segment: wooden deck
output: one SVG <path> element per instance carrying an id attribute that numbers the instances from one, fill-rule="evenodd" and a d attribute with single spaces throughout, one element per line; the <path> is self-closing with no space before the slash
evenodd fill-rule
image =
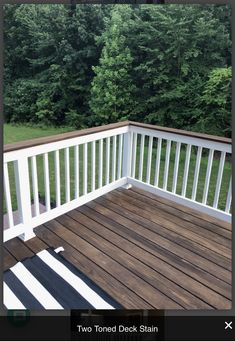
<path id="1" fill-rule="evenodd" d="M 206 215 L 135 188 L 127 190 L 119 189 L 72 211 L 35 229 L 36 237 L 24 243 L 18 238 L 12 239 L 4 244 L 4 269 L 9 268 L 17 262 L 45 248 L 63 246 L 65 250 L 62 254 L 127 309 L 231 309 L 231 228 L 230 224 L 219 221 Z"/>

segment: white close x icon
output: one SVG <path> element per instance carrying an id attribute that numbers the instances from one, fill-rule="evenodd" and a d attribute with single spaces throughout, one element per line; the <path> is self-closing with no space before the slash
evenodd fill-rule
<path id="1" fill-rule="evenodd" d="M 232 321 L 228 322 L 225 321 L 225 330 L 229 328 L 231 331 L 232 329 Z"/>

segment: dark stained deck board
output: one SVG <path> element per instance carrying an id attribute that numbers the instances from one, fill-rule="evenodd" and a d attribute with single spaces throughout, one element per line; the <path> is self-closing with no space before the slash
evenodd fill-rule
<path id="1" fill-rule="evenodd" d="M 201 269 L 193 264 L 185 261 L 181 258 L 170 252 L 172 251 L 165 250 L 160 247 L 152 242 L 137 234 L 129 230 L 123 226 L 115 222 L 90 208 L 91 207 L 83 206 L 77 209 L 84 214 L 88 219 L 90 218 L 95 221 L 99 222 L 107 228 L 124 237 L 135 245 L 140 247 L 148 252 L 148 254 L 156 256 L 157 258 L 166 262 L 166 267 L 168 263 L 182 272 L 199 281 L 207 286 L 212 287 L 216 291 L 229 298 L 231 298 L 231 289 L 230 285 L 224 282 L 205 271 Z"/>
<path id="2" fill-rule="evenodd" d="M 48 244 L 44 241 L 37 237 L 33 237 L 35 238 L 29 239 L 29 240 L 25 242 L 25 245 L 35 254 L 52 246 L 49 245 L 51 244 Z"/>
<path id="3" fill-rule="evenodd" d="M 172 241 L 175 245 L 179 245 L 189 249 L 200 255 L 202 255 L 209 260 L 218 264 L 226 269 L 231 270 L 231 257 L 229 251 L 231 247 L 223 248 L 223 251 L 217 251 L 223 247 L 219 244 L 213 242 L 213 251 L 210 247 L 210 243 L 209 239 L 203 238 L 200 236 L 195 237 L 195 232 L 192 237 L 192 232 L 186 233 L 184 229 L 177 226 L 174 228 L 172 221 L 169 226 L 167 221 L 163 224 L 160 223 L 157 216 L 154 212 L 150 213 L 145 210 L 141 211 L 132 204 L 130 204 L 123 199 L 118 199 L 111 194 L 106 197 L 97 199 L 95 202 L 101 212 L 104 206 L 103 212 L 108 214 L 107 209 L 113 212 L 113 220 L 119 221 L 121 219 L 124 224 L 132 225 L 133 228 L 138 224 L 145 226 L 148 230 Z M 135 223 L 127 223 L 127 219 L 131 219 Z M 121 218 L 118 218 L 120 214 Z M 121 217 L 125 217 L 125 220 Z M 226 253 L 223 253 L 224 249 Z"/>
<path id="4" fill-rule="evenodd" d="M 231 224 L 223 221 L 211 216 L 196 210 L 183 205 L 179 204 L 178 203 L 153 194 L 135 187 L 133 187 L 132 189 L 131 187 L 131 192 L 135 192 L 144 195 L 144 197 L 150 198 L 154 200 L 162 203 L 173 208 L 178 209 L 180 214 L 183 212 L 187 213 L 190 217 L 191 219 L 195 219 L 197 220 L 193 222 L 199 221 L 199 225 L 200 224 L 205 222 L 204 226 L 207 226 L 207 229 L 210 225 L 213 228 L 214 225 L 218 226 L 229 231 L 231 231 L 232 227 Z M 117 191 L 119 190 L 118 188 Z"/>
<path id="5" fill-rule="evenodd" d="M 214 305 L 228 304 L 228 301 L 215 293 L 207 287 L 206 288 L 198 282 L 157 258 L 147 252 L 124 238 L 112 232 L 100 224 L 96 223 L 90 219 L 74 211 L 69 214 L 75 221 L 71 221 L 65 216 L 61 217 L 60 221 L 70 229 L 76 231 L 77 223 L 79 223 L 79 233 L 84 238 L 88 238 L 89 241 L 98 248 L 103 250 L 107 254 L 111 254 L 111 250 L 115 255 L 115 260 L 123 264 L 127 263 L 129 269 L 140 277 L 144 274 L 145 281 L 146 281 L 154 287 L 178 302 L 185 308 L 189 308 L 193 305 L 201 306 L 201 309 L 209 309 L 208 304 L 205 304 L 205 300 L 208 300 L 208 295 L 210 295 L 211 302 L 210 303 Z M 91 239 L 91 230 L 94 237 Z M 194 296 L 189 292 L 193 290 Z"/>
<path id="6" fill-rule="evenodd" d="M 107 195 L 109 199 L 111 195 L 115 203 L 117 200 L 119 204 L 123 204 L 123 207 L 127 203 L 129 207 L 131 207 L 133 212 L 138 213 L 141 208 L 141 215 L 145 217 L 145 218 L 166 228 L 201 245 L 228 258 L 231 256 L 229 250 L 231 246 L 231 240 L 218 235 L 199 226 L 196 226 L 191 223 L 187 221 L 182 222 L 182 218 L 177 217 L 172 215 L 157 208 L 153 205 L 140 200 L 139 198 L 134 198 L 128 193 L 124 192 L 120 193 L 117 192 L 113 194 L 111 193 Z"/>
<path id="7" fill-rule="evenodd" d="M 110 273 L 118 279 L 122 281 L 122 283 L 128 287 L 132 288 L 132 290 L 144 300 L 151 303 L 156 309 L 162 309 L 165 305 L 170 309 L 178 309 L 183 308 L 179 304 L 168 297 L 166 295 L 162 294 L 160 290 L 156 290 L 141 277 L 137 276 L 134 272 L 128 269 L 128 261 L 126 266 L 122 265 L 114 259 L 113 260 L 112 255 L 108 255 L 103 251 L 94 246 L 86 240 L 81 237 L 79 233 L 81 228 L 76 229 L 78 230 L 77 234 L 71 231 L 66 227 L 61 224 L 56 220 L 54 220 L 45 224 L 48 227 L 52 228 L 55 233 L 64 239 L 71 245 L 85 255 L 91 260 L 97 262 L 99 266 L 100 266 Z M 110 246 L 109 253 L 113 252 Z"/>
<path id="8" fill-rule="evenodd" d="M 201 246 L 194 243 L 187 242 L 187 240 L 182 240 L 182 238 L 178 237 L 171 238 L 169 232 L 163 229 L 160 231 L 161 226 L 152 226 L 151 222 L 145 219 L 145 220 L 140 216 L 135 216 L 122 208 L 118 208 L 119 213 L 115 212 L 113 209 L 117 207 L 112 203 L 105 199 L 101 198 L 96 201 L 90 203 L 87 205 L 103 215 L 108 217 L 112 220 L 123 225 L 134 232 L 139 234 L 142 238 L 147 239 L 162 248 L 170 251 L 186 261 L 196 265 L 208 272 L 213 274 L 218 273 L 217 277 L 224 280 L 225 282 L 230 283 L 231 279 L 231 271 L 230 271 L 224 267 L 228 267 L 231 268 L 231 262 L 228 260 L 223 258 L 219 255 L 216 255 L 211 252 L 207 255 L 209 259 L 205 258 L 206 249 L 204 250 Z M 222 263 L 223 266 L 219 265 L 216 263 Z M 112 206 L 112 209 L 108 208 L 108 206 Z M 103 205 L 98 204 L 102 201 Z M 203 255 L 202 250 L 205 251 Z M 183 241 L 184 245 L 182 247 Z"/>
<path id="9" fill-rule="evenodd" d="M 32 257 L 34 254 L 25 244 L 22 240 L 18 238 L 14 238 L 4 243 L 4 247 L 18 260 L 16 261 L 20 261 L 28 257 Z"/>
<path id="10" fill-rule="evenodd" d="M 89 259 L 77 249 L 72 246 L 63 239 L 56 234 L 54 230 L 49 228 L 44 225 L 37 228 L 36 231 L 37 235 L 45 242 L 51 246 L 51 247 L 56 248 L 63 245 L 65 251 L 61 253 L 67 260 L 77 267 L 96 283 L 104 290 L 109 293 L 112 297 L 118 301 L 122 302 L 123 306 L 127 309 L 133 309 L 137 307 L 147 309 L 151 309 L 154 307 L 142 299 L 117 279 L 115 278 L 106 271 L 96 262 Z"/>
<path id="11" fill-rule="evenodd" d="M 193 210 L 184 206 L 177 205 L 183 209 L 181 210 L 172 206 L 172 201 L 169 201 L 167 204 L 159 200 L 167 200 L 156 195 L 154 197 L 158 198 L 154 200 L 153 198 L 148 196 L 151 193 L 134 188 L 128 191 L 128 197 L 130 197 L 140 201 L 141 203 L 146 202 L 152 207 L 153 205 L 155 209 L 163 213 L 168 213 L 168 219 L 175 222 L 184 220 L 184 226 L 195 232 L 195 228 L 200 235 L 205 236 L 207 235 L 211 240 L 225 240 L 223 245 L 229 246 L 227 242 L 231 241 L 232 235 L 231 231 L 223 228 L 215 224 L 209 222 L 201 218 L 196 217 L 191 214 Z M 126 194 L 124 189 L 119 188 L 112 194 Z M 219 238 L 222 236 L 224 238 Z"/>
<path id="12" fill-rule="evenodd" d="M 3 248 L 3 271 L 4 271 L 15 265 L 17 263 L 17 259 L 11 255 L 7 249 Z"/>
<path id="13" fill-rule="evenodd" d="M 62 246 L 66 249 L 62 253 L 66 259 L 76 266 L 127 309 L 231 309 L 231 229 L 230 225 L 180 205 L 141 190 L 134 188 L 129 190 L 120 189 L 116 190 L 53 220 L 35 229 L 36 237 L 24 243 L 16 238 L 5 243 L 4 269 L 9 268 L 15 262 L 31 256 L 45 248 Z"/>

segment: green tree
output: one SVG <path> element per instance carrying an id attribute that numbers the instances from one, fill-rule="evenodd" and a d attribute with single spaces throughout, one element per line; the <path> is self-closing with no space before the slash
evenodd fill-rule
<path id="1" fill-rule="evenodd" d="M 133 96 L 135 89 L 134 85 L 132 84 L 131 73 L 133 58 L 130 52 L 125 35 L 125 30 L 128 30 L 129 21 L 131 20 L 132 11 L 130 6 L 118 6 L 113 9 L 111 16 L 111 19 L 107 22 L 106 29 L 99 41 L 104 44 L 100 60 L 99 61 L 99 65 L 93 68 L 95 75 L 92 85 L 90 106 L 94 114 L 93 119 L 94 123 L 98 125 L 102 123 L 109 123 L 118 121 L 128 119 L 135 108 L 135 101 L 133 100 Z"/>
<path id="2" fill-rule="evenodd" d="M 204 88 L 203 93 L 200 99 L 201 111 L 205 108 L 204 115 L 200 115 L 197 119 L 197 124 L 196 128 L 200 131 L 209 133 L 217 135 L 221 135 L 229 137 L 231 136 L 231 106 L 232 74 L 232 70 L 230 66 L 226 68 L 219 68 L 215 69 L 210 72 L 209 77 L 206 83 Z"/>

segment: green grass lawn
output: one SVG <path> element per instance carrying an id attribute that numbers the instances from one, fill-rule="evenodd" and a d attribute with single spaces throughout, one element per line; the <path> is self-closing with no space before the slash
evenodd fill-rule
<path id="1" fill-rule="evenodd" d="M 4 127 L 4 143 L 11 143 L 24 140 L 40 137 L 53 135 L 65 132 L 71 130 L 70 128 L 46 128 L 15 126 L 6 124 Z M 226 201 L 227 193 L 231 171 L 231 162 L 226 159 L 223 176 L 218 208 L 224 209 Z M 202 156 L 196 200 L 201 202 L 202 198 L 206 172 L 208 156 L 208 151 L 205 149 Z M 214 196 L 218 169 L 219 165 L 219 155 L 216 155 L 213 162 L 210 184 L 207 203 L 212 206 Z M 190 163 L 187 189 L 186 193 L 186 197 L 191 198 L 196 158 L 196 149 L 192 148 Z M 55 202 L 55 179 L 54 152 L 49 152 L 49 169 L 50 179 L 51 201 L 53 206 Z M 43 160 L 41 155 L 37 157 L 38 184 L 40 196 L 40 200 L 44 203 L 44 187 Z M 185 156 L 185 146 L 182 145 L 180 156 L 177 187 L 176 193 L 181 194 L 184 170 Z M 65 203 L 65 178 L 64 155 L 64 151 L 60 150 L 60 157 L 61 191 L 61 203 Z M 169 167 L 168 183 L 167 188 L 170 192 L 172 188 L 175 156 L 175 150 L 176 144 L 172 143 Z M 75 184 L 74 169 L 74 150 L 71 146 L 70 151 L 70 184 L 71 200 L 75 195 L 74 182 Z M 14 178 L 13 164 L 9 163 L 9 171 L 12 199 L 13 210 L 17 210 L 17 203 Z M 81 145 L 79 148 L 79 160 L 80 164 L 79 177 L 79 190 L 81 195 L 83 192 L 83 149 Z M 163 182 L 166 146 L 163 142 L 161 157 L 159 178 L 159 187 L 163 188 Z M 88 147 L 88 160 L 87 167 L 88 179 L 87 184 L 88 192 L 91 192 L 91 145 L 89 142 Z M 150 183 L 154 184 L 156 156 L 156 140 L 153 146 Z M 146 181 L 148 148 L 148 140 L 146 137 L 144 153 L 143 180 Z M 138 139 L 136 158 L 136 171 L 135 175 L 138 179 L 140 150 Z M 98 186 L 98 160 L 99 148 L 98 143 L 96 143 L 96 189 Z M 103 184 L 105 184 L 106 146 L 104 140 L 103 161 Z M 111 138 L 110 153 L 110 182 L 112 174 L 112 140 Z M 30 176 L 31 174 L 31 163 L 29 162 Z M 118 157 L 118 139 L 117 141 L 117 159 Z M 31 189 L 32 193 L 32 180 L 30 177 Z M 33 192 L 31 196 L 33 200 Z"/>
<path id="2" fill-rule="evenodd" d="M 20 141 L 36 138 L 49 136 L 66 132 L 70 131 L 73 129 L 67 127 L 63 128 L 45 127 L 44 128 L 38 127 L 34 127 L 19 125 L 18 126 L 9 124 L 4 124 L 4 144 L 8 144 Z"/>

